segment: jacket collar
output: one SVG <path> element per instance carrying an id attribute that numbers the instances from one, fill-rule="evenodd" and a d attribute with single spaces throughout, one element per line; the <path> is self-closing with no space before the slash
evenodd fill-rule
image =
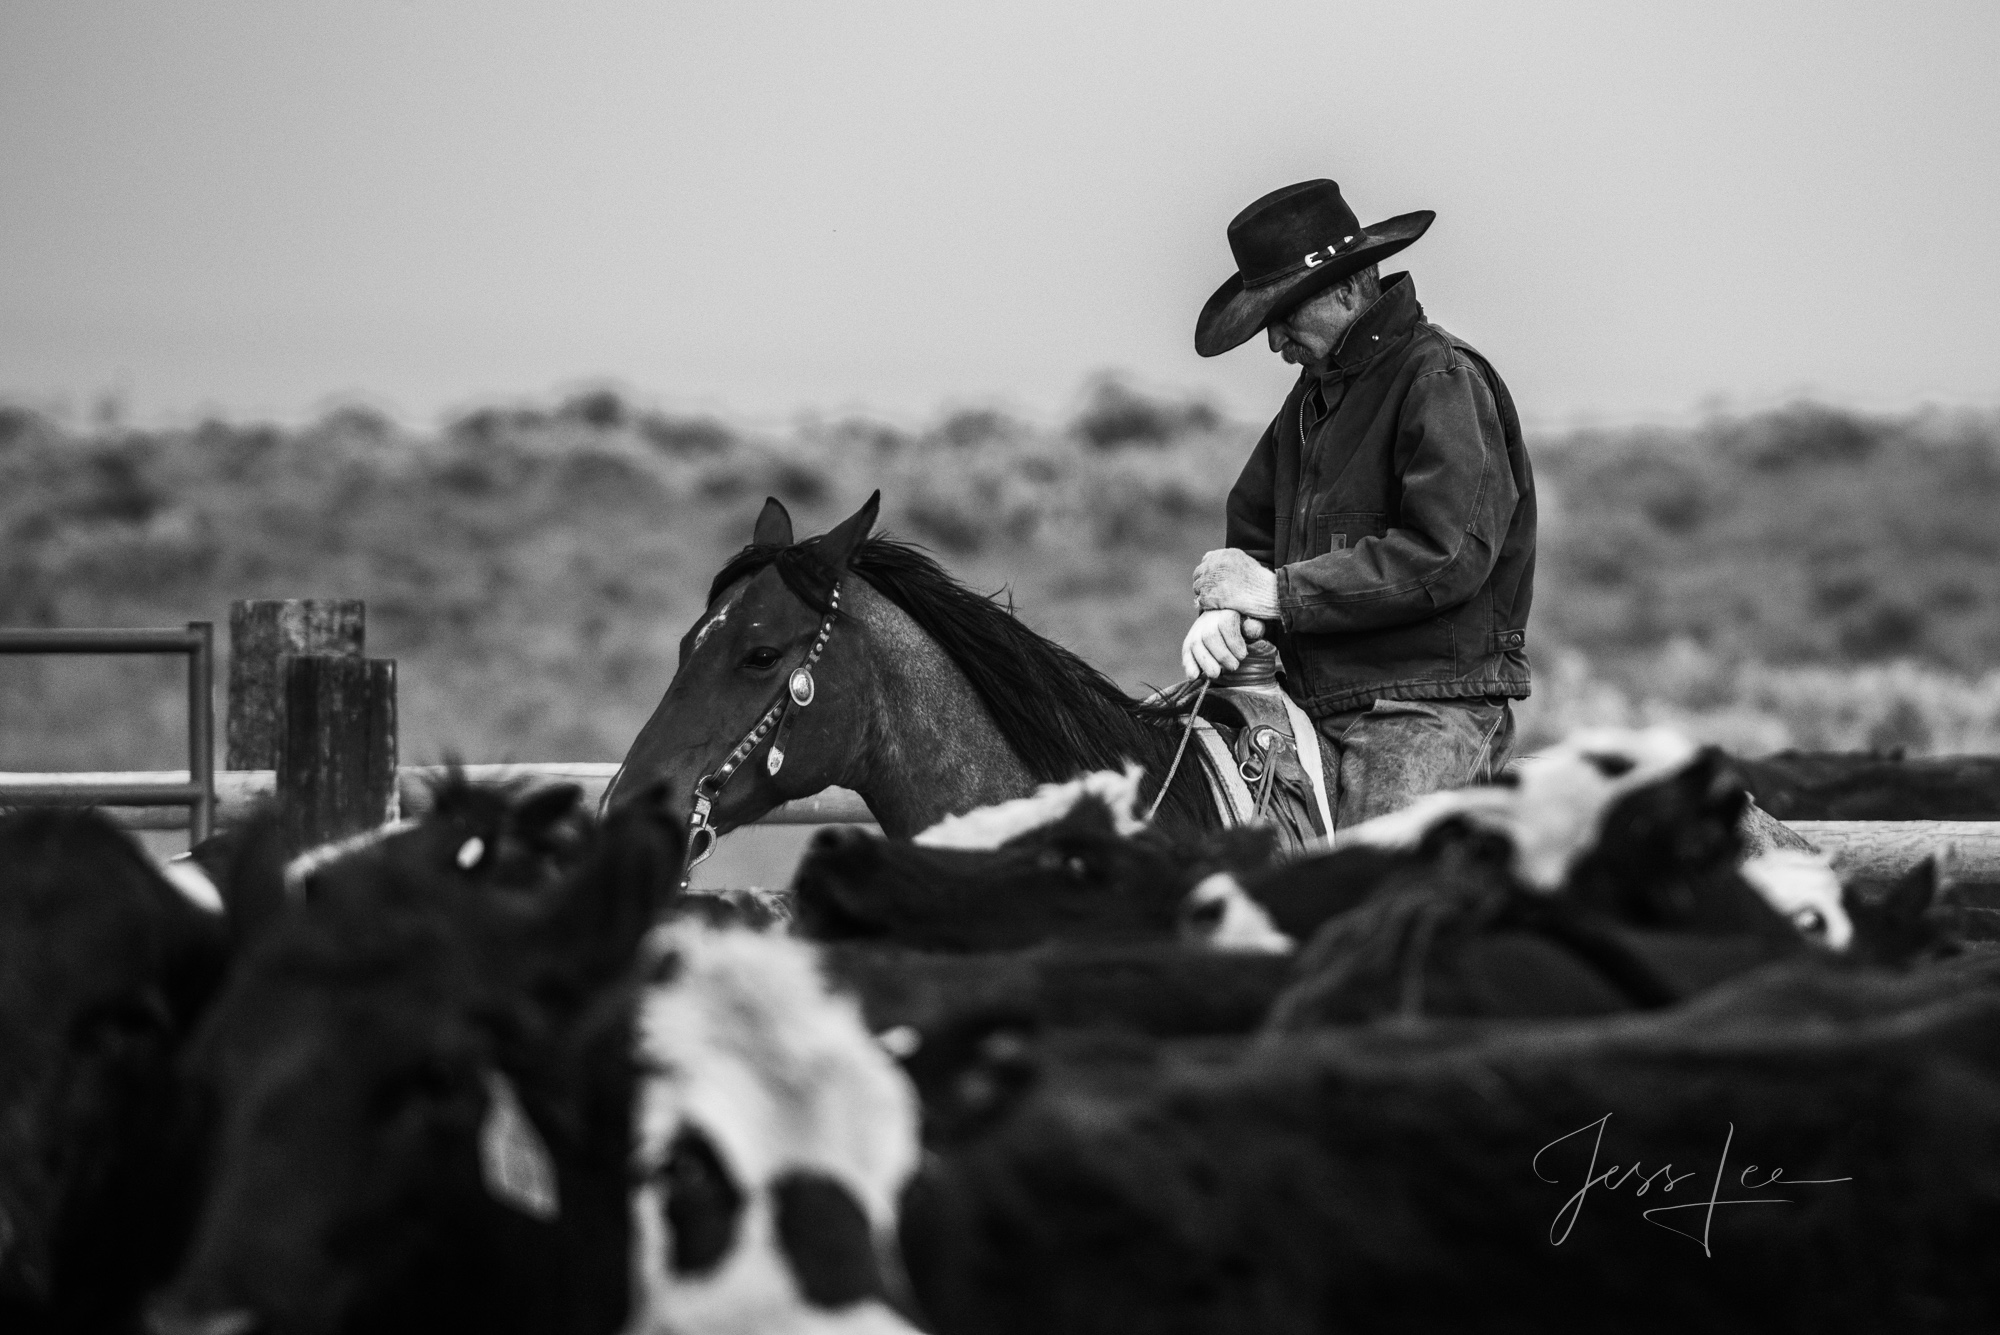
<path id="1" fill-rule="evenodd" d="M 1324 381 L 1332 381 L 1351 374 L 1392 346 L 1424 317 L 1411 275 L 1406 271 L 1391 275 L 1384 281 L 1380 295 L 1363 310 L 1344 333 L 1317 374 Z"/>

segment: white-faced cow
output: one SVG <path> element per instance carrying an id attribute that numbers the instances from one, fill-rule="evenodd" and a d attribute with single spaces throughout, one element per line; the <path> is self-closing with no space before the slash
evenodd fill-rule
<path id="1" fill-rule="evenodd" d="M 909 1084 L 869 1034 L 853 1002 L 827 990 L 808 947 L 778 936 L 682 924 L 663 928 L 650 944 L 649 984 L 638 1001 L 634 1055 L 640 1069 L 631 1256 L 636 1278 L 631 1335 L 719 1335 L 723 1332 L 909 1332 L 890 1302 L 894 1220 L 898 1195 L 917 1164 L 917 1111 Z"/>

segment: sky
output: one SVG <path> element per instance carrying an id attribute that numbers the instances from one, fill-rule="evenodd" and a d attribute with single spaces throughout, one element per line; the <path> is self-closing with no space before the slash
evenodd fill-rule
<path id="1" fill-rule="evenodd" d="M 2000 3 L 1738 0 L 1717 4 L 1112 2 L 687 4 L 560 0 L 0 0 L 0 398 L 81 412 L 112 401 L 133 419 L 300 418 L 356 400 L 420 425 L 479 403 L 536 400 L 606 382 L 660 407 L 766 421 L 857 412 L 916 422 L 956 406 L 995 405 L 1047 420 L 1071 411 L 1088 374 L 1109 367 L 1155 389 L 1200 394 L 1249 419 L 1269 415 L 1294 374 L 1257 341 L 1214 360 L 1193 353 L 1194 314 L 1232 268 L 1224 227 L 1256 195 L 1310 177 L 1333 177 L 1365 223 L 1427 207 L 1438 222 L 1389 267 L 1409 267 L 1429 316 L 1488 353 L 1532 423 L 1619 423 L 1812 398 L 1874 410 L 2000 401 Z"/>

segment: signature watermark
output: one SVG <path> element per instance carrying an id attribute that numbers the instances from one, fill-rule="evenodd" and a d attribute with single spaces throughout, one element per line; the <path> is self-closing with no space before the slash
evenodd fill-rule
<path id="1" fill-rule="evenodd" d="M 1663 1196 L 1698 1175 L 1698 1169 L 1676 1174 L 1671 1163 L 1648 1170 L 1640 1160 L 1598 1169 L 1605 1129 L 1613 1114 L 1609 1114 L 1556 1138 L 1537 1151 L 1530 1165 L 1539 1179 L 1559 1185 L 1561 1181 L 1542 1172 L 1542 1156 L 1573 1138 L 1595 1131 L 1588 1170 L 1582 1183 L 1558 1211 L 1550 1227 L 1550 1242 L 1558 1247 L 1568 1239 L 1581 1216 L 1585 1201 L 1591 1190 L 1620 1191 L 1632 1186 L 1631 1195 L 1641 1198 L 1657 1187 Z M 1725 1197 L 1723 1193 L 1735 1128 L 1731 1121 L 1724 1135 L 1722 1149 L 1705 1198 L 1645 1209 L 1641 1215 L 1647 1222 L 1697 1242 L 1706 1256 L 1712 1256 L 1711 1233 L 1715 1211 L 1722 1207 L 1791 1203 L 1795 1197 L 1758 1194 Z M 1854 1180 L 1850 1177 L 1823 1179 L 1795 1179 L 1784 1177 L 1784 1170 L 1751 1164 L 1737 1174 L 1733 1188 L 1759 1194 L 1781 1188 L 1826 1185 Z M 1679 1212 L 1701 1211 L 1699 1233 L 1678 1225 L 1691 1222 Z M 1657 1217 L 1674 1215 L 1673 1223 Z"/>

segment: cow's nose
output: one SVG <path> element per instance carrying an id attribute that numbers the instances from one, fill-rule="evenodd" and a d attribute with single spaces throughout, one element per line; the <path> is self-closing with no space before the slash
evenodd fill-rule
<path id="1" fill-rule="evenodd" d="M 168 1299 L 154 1304 L 147 1314 L 146 1325 L 151 1335 L 251 1335 L 260 1328 L 261 1323 L 257 1313 L 247 1309 L 195 1310 Z"/>

